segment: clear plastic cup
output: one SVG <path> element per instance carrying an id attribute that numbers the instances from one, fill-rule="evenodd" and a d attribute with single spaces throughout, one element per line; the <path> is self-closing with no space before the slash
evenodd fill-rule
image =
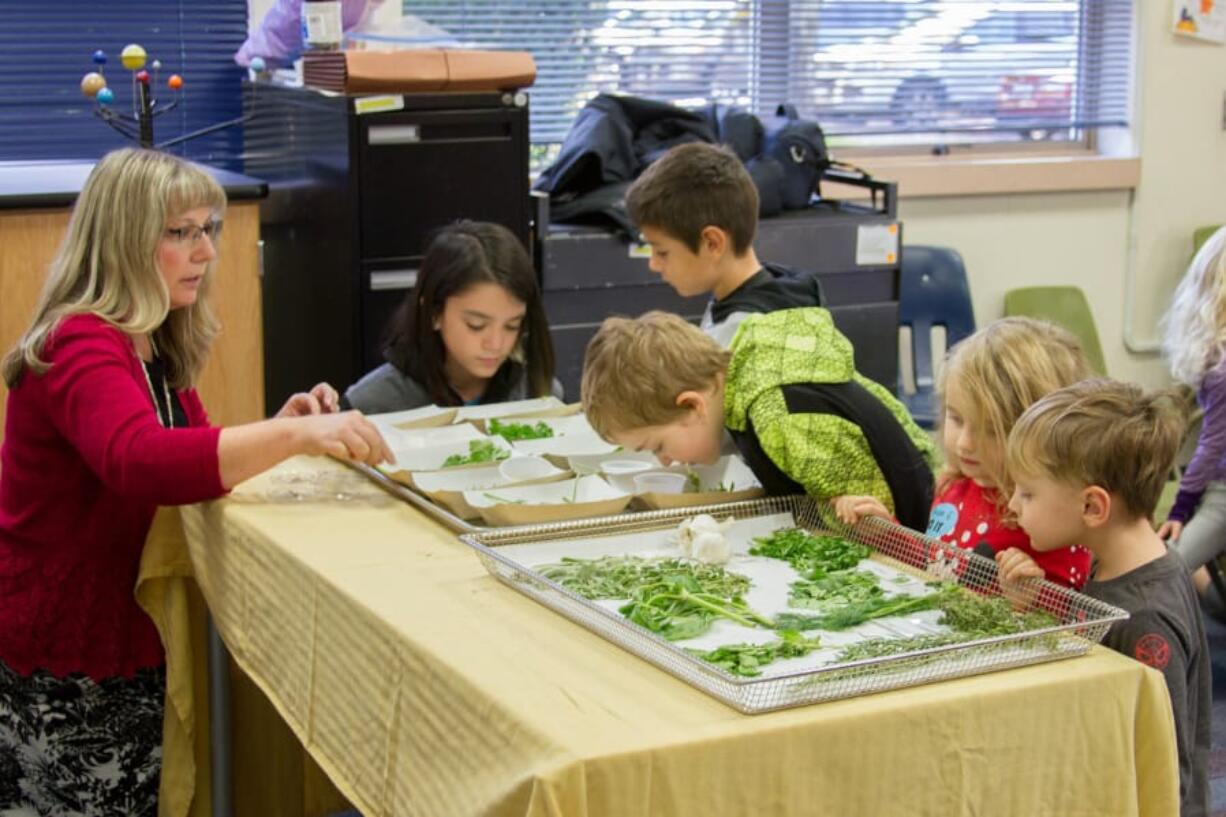
<path id="1" fill-rule="evenodd" d="M 685 474 L 666 472 L 641 473 L 634 477 L 634 483 L 638 493 L 678 494 L 683 492 L 685 487 L 687 478 Z"/>

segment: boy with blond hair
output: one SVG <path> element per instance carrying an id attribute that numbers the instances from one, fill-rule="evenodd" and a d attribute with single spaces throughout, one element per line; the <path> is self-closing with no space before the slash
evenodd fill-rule
<path id="1" fill-rule="evenodd" d="M 1208 813 L 1207 759 L 1210 739 L 1211 683 L 1208 647 L 1194 587 L 1178 554 L 1167 549 L 1150 520 L 1184 433 L 1184 416 L 1177 398 L 1166 392 L 1147 393 L 1138 386 L 1107 380 L 1089 380 L 1057 390 L 1032 405 L 1015 424 L 1009 439 L 1005 463 L 1016 486 L 1010 504 L 1036 552 L 1080 544 L 1095 554 L 1096 566 L 1082 592 L 1130 612 L 1130 618 L 1112 626 L 1103 643 L 1160 671 L 1167 683 L 1174 714 L 1180 773 L 1181 816 L 1190 817 Z M 1000 581 L 1007 588 L 1023 578 L 1044 574 L 1022 551 L 1012 549 L 999 553 Z"/>
<path id="2" fill-rule="evenodd" d="M 823 305 L 817 278 L 781 266 L 760 263 L 753 248 L 758 220 L 759 200 L 754 181 L 739 158 L 729 150 L 704 143 L 692 143 L 676 146 L 646 169 L 628 190 L 625 198 L 627 213 L 651 248 L 650 268 L 684 298 L 710 292 L 712 298 L 699 325 L 721 345 L 728 348 L 740 322 L 749 314 Z"/>
<path id="3" fill-rule="evenodd" d="M 656 311 L 636 319 L 608 318 L 587 347 L 582 382 L 582 401 L 586 417 L 601 436 L 630 449 L 651 451 L 663 462 L 710 463 L 718 459 L 725 427 L 769 495 L 806 494 L 825 500 L 848 492 L 876 496 L 906 525 L 923 529 L 932 497 L 935 446 L 888 390 L 855 372 L 850 342 L 835 329 L 826 309 L 807 308 L 752 315 L 744 319 L 729 351 L 677 315 Z"/>

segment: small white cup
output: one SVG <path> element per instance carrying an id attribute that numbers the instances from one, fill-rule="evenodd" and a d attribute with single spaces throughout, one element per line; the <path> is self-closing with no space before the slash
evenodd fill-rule
<path id="1" fill-rule="evenodd" d="M 505 479 L 512 482 L 519 482 L 544 478 L 558 471 L 553 465 L 543 458 L 535 456 L 514 456 L 502 461 L 499 465 L 499 473 Z"/>
<path id="2" fill-rule="evenodd" d="M 633 478 L 637 493 L 679 494 L 684 491 L 687 478 L 685 474 L 666 472 L 640 473 Z"/>

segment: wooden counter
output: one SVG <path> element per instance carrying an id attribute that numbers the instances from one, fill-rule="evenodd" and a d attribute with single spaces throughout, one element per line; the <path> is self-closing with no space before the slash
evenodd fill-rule
<path id="1" fill-rule="evenodd" d="M 259 180 L 222 171 L 213 171 L 230 197 L 211 296 L 222 327 L 198 386 L 213 422 L 226 425 L 260 419 L 265 416 L 259 248 L 259 200 L 267 189 Z M 27 328 L 53 258 L 65 234 L 72 203 L 93 164 L 80 162 L 34 162 L 30 163 L 0 163 L 0 294 L 0 350 L 7 352 Z M 1 441 L 7 390 L 0 381 L 0 437 Z"/>

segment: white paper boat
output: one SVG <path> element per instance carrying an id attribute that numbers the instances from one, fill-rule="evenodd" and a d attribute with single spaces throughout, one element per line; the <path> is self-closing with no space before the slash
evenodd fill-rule
<path id="1" fill-rule="evenodd" d="M 527 416 L 538 413 L 561 414 L 560 410 L 565 410 L 565 413 L 576 413 L 581 409 L 577 404 L 568 406 L 554 396 L 524 400 L 462 407 L 458 409 L 454 419 L 455 422 L 469 422 L 482 419 Z"/>
<path id="2" fill-rule="evenodd" d="M 465 519 L 478 518 L 479 512 L 464 500 L 464 491 L 484 492 L 515 485 L 525 485 L 562 480 L 571 476 L 571 472 L 551 466 L 552 471 L 531 480 L 508 479 L 499 465 L 465 468 L 453 468 L 441 471 L 418 472 L 410 474 L 409 479 L 412 486 L 435 502 L 444 506 L 454 514 Z"/>
<path id="3" fill-rule="evenodd" d="M 458 409 L 454 407 L 440 407 L 433 404 L 412 409 L 395 412 L 367 415 L 369 419 L 379 427 L 388 426 L 400 429 L 437 427 L 452 424 Z"/>
<path id="4" fill-rule="evenodd" d="M 419 448 L 393 449 L 397 462 L 393 464 L 382 464 L 378 467 L 386 474 L 408 485 L 407 474 L 419 471 L 435 471 L 455 467 L 471 468 L 490 465 L 491 461 L 454 466 L 445 466 L 445 461 L 454 455 L 469 456 L 474 443 L 487 441 L 500 452 L 505 452 L 508 457 L 512 452 L 510 445 L 500 437 L 482 437 L 477 440 L 462 440 L 438 445 Z"/>
<path id="5" fill-rule="evenodd" d="M 484 438 L 485 436 L 473 424 L 463 423 L 439 427 L 402 429 L 394 426 L 385 426 L 376 424 L 392 450 L 418 449 L 432 447 L 444 444 Z"/>
<path id="6" fill-rule="evenodd" d="M 599 477 L 594 475 L 569 480 L 501 488 L 494 491 L 465 491 L 463 497 L 465 502 L 478 511 L 488 525 L 520 525 L 615 514 L 623 510 L 631 499 L 631 495 L 615 488 Z"/>
<path id="7" fill-rule="evenodd" d="M 490 429 L 490 422 L 496 419 L 501 422 L 516 423 L 521 423 L 533 426 L 539 423 L 546 425 L 553 431 L 553 437 L 544 439 L 550 439 L 575 434 L 596 436 L 595 432 L 583 415 L 579 413 L 566 416 L 552 417 L 492 418 L 475 421 L 475 425 L 488 435 L 493 433 Z"/>
<path id="8" fill-rule="evenodd" d="M 618 446 L 604 441 L 593 433 L 588 434 L 576 433 L 558 437 L 518 441 L 511 443 L 517 452 L 546 456 L 565 464 L 570 457 L 581 455 L 599 455 L 612 453 L 618 450 Z"/>

